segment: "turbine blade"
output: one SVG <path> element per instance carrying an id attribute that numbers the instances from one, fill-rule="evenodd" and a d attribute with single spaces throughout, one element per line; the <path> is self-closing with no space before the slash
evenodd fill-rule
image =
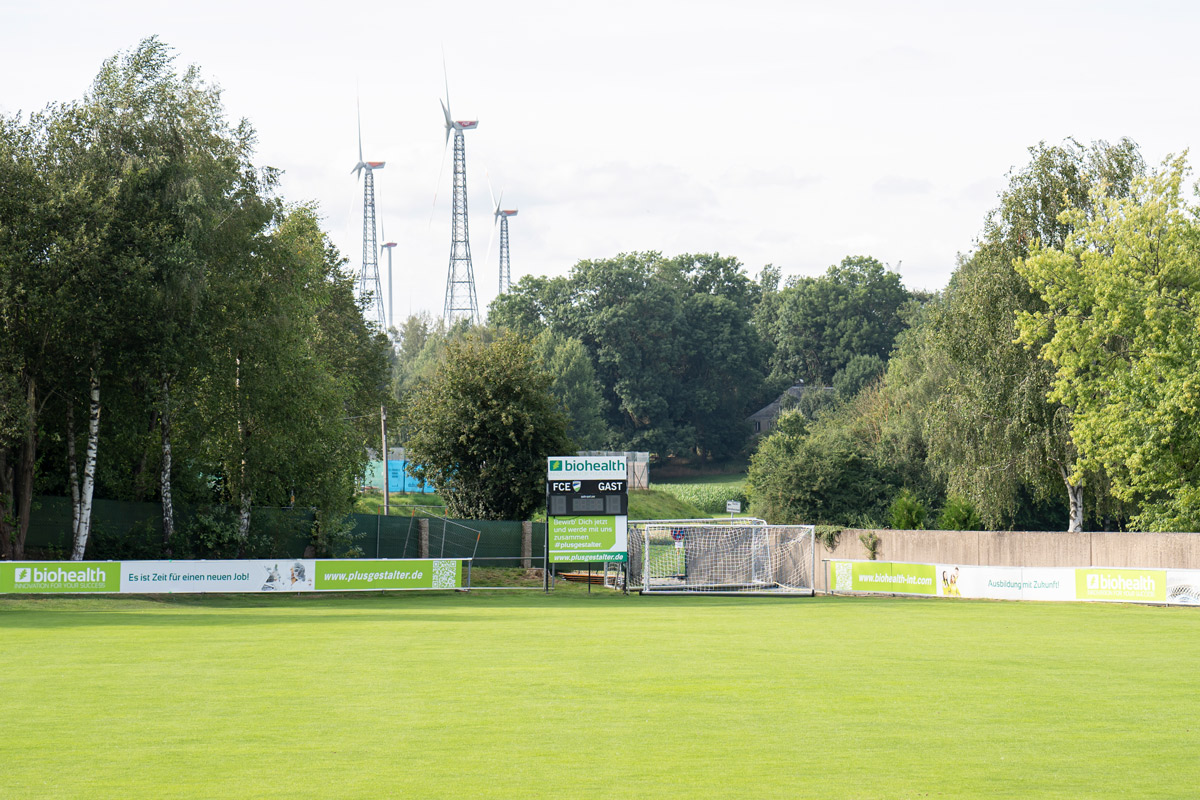
<path id="1" fill-rule="evenodd" d="M 442 177 L 444 173 L 444 168 L 448 147 L 444 147 L 437 183 L 435 186 L 435 192 L 432 204 L 431 205 L 431 212 L 429 222 L 429 226 L 432 227 L 432 220 L 436 207 L 436 203 L 441 183 Z M 447 143 L 448 141 L 448 131 L 447 133 Z"/>
<path id="2" fill-rule="evenodd" d="M 497 227 L 494 219 L 494 223 L 489 238 L 489 242 L 484 263 L 486 265 L 490 263 L 490 255 L 494 241 Z"/>
<path id="3" fill-rule="evenodd" d="M 494 194 L 492 185 L 490 182 L 490 175 L 488 170 L 485 165 L 485 177 L 489 189 L 489 193 L 492 203 L 494 211 L 499 207 L 495 194 Z"/>
<path id="4" fill-rule="evenodd" d="M 446 138 L 448 139 L 450 131 L 453 127 L 453 123 L 451 119 L 450 113 L 446 105 L 439 99 L 443 112 L 445 120 Z"/>
<path id="5" fill-rule="evenodd" d="M 445 97 L 446 99 L 445 106 L 448 110 L 450 106 L 450 102 L 448 86 L 448 70 L 447 70 L 445 53 L 443 44 L 442 49 L 443 67 L 445 86 Z M 447 110 L 447 120 L 449 120 L 449 114 Z"/>
<path id="6" fill-rule="evenodd" d="M 360 166 L 364 160 L 363 155 L 361 131 L 361 99 L 356 97 L 357 120 L 359 160 Z"/>

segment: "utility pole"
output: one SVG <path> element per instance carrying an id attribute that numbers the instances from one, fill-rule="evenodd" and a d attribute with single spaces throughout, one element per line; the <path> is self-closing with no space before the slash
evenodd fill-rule
<path id="1" fill-rule="evenodd" d="M 383 502 L 384 516 L 390 515 L 389 504 L 390 495 L 389 488 L 389 465 L 387 439 L 387 424 L 386 405 L 381 403 L 381 427 L 382 449 L 383 471 L 383 489 L 384 491 Z"/>

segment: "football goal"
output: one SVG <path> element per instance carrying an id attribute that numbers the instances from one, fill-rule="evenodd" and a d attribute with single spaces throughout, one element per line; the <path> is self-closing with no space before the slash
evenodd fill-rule
<path id="1" fill-rule="evenodd" d="M 739 518 L 726 521 L 714 519 L 706 520 L 643 521 L 629 523 L 629 586 L 645 593 L 767 594 L 812 595 L 815 567 L 814 526 L 773 526 L 762 520 Z"/>

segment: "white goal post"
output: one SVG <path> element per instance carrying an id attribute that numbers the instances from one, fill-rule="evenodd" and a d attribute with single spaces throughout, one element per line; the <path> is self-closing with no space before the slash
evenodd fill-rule
<path id="1" fill-rule="evenodd" d="M 712 519 L 704 520 L 637 521 L 629 523 L 629 587 L 651 594 L 666 593 L 809 595 L 814 593 L 815 556 L 814 525 L 779 526 L 757 519 L 737 518 L 729 520 Z"/>

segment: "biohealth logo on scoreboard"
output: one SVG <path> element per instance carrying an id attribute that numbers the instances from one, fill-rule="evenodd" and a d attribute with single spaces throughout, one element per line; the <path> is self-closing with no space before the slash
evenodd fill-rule
<path id="1" fill-rule="evenodd" d="M 569 479 L 586 480 L 625 480 L 627 473 L 627 466 L 625 457 L 592 457 L 575 456 L 571 457 L 548 457 L 547 479 L 552 481 Z"/>
<path id="2" fill-rule="evenodd" d="M 121 587 L 121 562 L 21 562 L 0 565 L 0 593 L 42 593 L 119 592 Z"/>

